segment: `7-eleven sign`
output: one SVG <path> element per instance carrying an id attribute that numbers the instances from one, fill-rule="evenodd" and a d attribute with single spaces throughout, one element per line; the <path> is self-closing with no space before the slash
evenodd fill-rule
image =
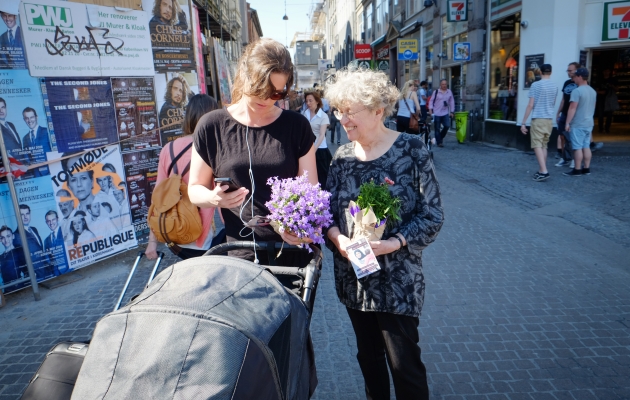
<path id="1" fill-rule="evenodd" d="M 630 1 L 618 1 L 614 2 L 608 2 L 604 3 L 603 27 L 602 32 L 602 42 L 622 41 L 626 41 L 630 40 Z"/>
<path id="2" fill-rule="evenodd" d="M 468 21 L 468 9 L 467 4 L 468 0 L 447 0 L 447 22 L 453 22 Z"/>

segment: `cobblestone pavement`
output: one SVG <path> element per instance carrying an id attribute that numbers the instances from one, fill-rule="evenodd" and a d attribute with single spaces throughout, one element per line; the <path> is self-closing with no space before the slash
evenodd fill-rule
<path id="1" fill-rule="evenodd" d="M 530 180 L 537 164 L 531 154 L 474 144 L 457 145 L 450 135 L 444 147 L 435 150 L 435 162 L 445 205 L 446 221 L 438 240 L 423 253 L 427 287 L 425 305 L 420 322 L 422 357 L 427 367 L 432 399 L 630 399 L 630 236 L 628 151 L 604 150 L 595 154 L 591 177 L 565 178 L 550 162 L 551 180 L 541 183 Z M 36 303 L 28 290 L 7 296 L 8 304 L 0 313 L 0 400 L 18 398 L 49 348 L 61 340 L 88 340 L 97 320 L 113 307 L 135 256 L 133 251 L 63 277 L 69 284 L 52 289 L 42 288 L 42 300 Z M 352 328 L 335 294 L 330 252 L 326 252 L 326 258 L 312 323 L 319 382 L 315 399 L 365 399 Z M 140 292 L 149 274 L 151 263 L 143 260 L 129 294 Z M 162 265 L 175 261 L 172 255 Z"/>

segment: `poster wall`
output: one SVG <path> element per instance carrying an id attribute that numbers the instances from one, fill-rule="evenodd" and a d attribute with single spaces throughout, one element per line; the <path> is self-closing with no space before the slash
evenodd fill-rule
<path id="1" fill-rule="evenodd" d="M 0 24 L 0 70 L 5 69 L 26 69 L 26 62 L 24 54 L 24 43 L 22 31 L 18 15 L 18 8 L 19 0 L 3 0 L 0 6 L 0 16 L 2 20 Z"/>
<path id="2" fill-rule="evenodd" d="M 63 238 L 61 234 L 60 221 L 49 176 L 15 181 L 15 187 L 18 195 L 19 211 L 19 217 L 23 222 L 34 269 L 38 282 L 55 277 L 68 271 Z M 7 183 L 0 184 L 0 248 L 1 252 L 0 257 L 1 284 L 7 284 L 13 281 L 29 276 L 23 252 L 23 246 L 17 227 L 17 222 Z M 17 290 L 23 287 L 30 285 L 30 281 L 17 284 L 5 289 L 5 293 Z"/>
<path id="3" fill-rule="evenodd" d="M 183 122 L 186 107 L 190 98 L 199 92 L 197 77 L 196 73 L 167 73 L 165 74 L 156 74 L 155 80 L 157 104 L 159 109 L 159 114 L 158 118 L 161 129 L 161 141 L 163 146 L 181 136 L 183 132 L 181 123 Z"/>
<path id="4" fill-rule="evenodd" d="M 220 95 L 221 105 L 225 106 L 231 103 L 232 79 L 230 71 L 229 64 L 225 51 L 217 38 L 213 38 L 214 44 L 214 50 L 215 60 L 217 67 L 217 78 Z"/>
<path id="5" fill-rule="evenodd" d="M 153 50 L 153 61 L 156 72 L 179 71 L 190 71 L 195 69 L 194 55 L 189 4 L 187 0 L 142 0 L 143 9 L 150 15 L 149 27 L 151 43 Z"/>
<path id="6" fill-rule="evenodd" d="M 147 219 L 148 209 L 151 203 L 151 196 L 156 184 L 159 160 L 159 156 L 161 149 L 151 149 L 137 152 L 123 154 L 123 160 L 129 196 L 128 200 L 130 205 L 131 217 L 135 229 L 137 241 L 146 242 L 148 239 L 150 230 L 147 223 Z"/>
<path id="7" fill-rule="evenodd" d="M 30 2 L 21 2 L 19 10 L 25 43 L 30 44 L 25 47 L 30 75 L 40 77 L 85 76 L 145 76 L 154 74 L 153 64 L 150 56 L 151 52 L 150 36 L 148 30 L 147 14 L 142 11 L 132 10 L 122 11 L 113 7 L 106 7 L 56 0 L 34 0 Z"/>
<path id="8" fill-rule="evenodd" d="M 126 212 L 126 189 L 124 172 L 119 145 L 98 147 L 88 152 L 80 153 L 50 165 L 52 187 L 57 200 L 69 268 L 73 270 L 90 264 L 100 259 L 138 245 L 129 216 Z M 48 156 L 52 160 L 69 155 L 50 152 Z"/>
<path id="9" fill-rule="evenodd" d="M 154 77 L 144 77 L 142 78 L 111 78 L 116 116 L 116 123 L 121 147 L 123 152 L 159 146 L 161 145 L 158 129 L 158 117 L 155 99 Z"/>
<path id="10" fill-rule="evenodd" d="M 45 83 L 48 100 L 48 107 L 55 130 L 56 144 L 59 152 L 66 152 L 83 150 L 113 143 L 118 141 L 115 112 L 112 95 L 112 89 L 110 79 L 98 77 L 94 78 L 46 78 Z"/>
<path id="11" fill-rule="evenodd" d="M 28 166 L 46 161 L 46 153 L 51 151 L 48 123 L 42 99 L 39 81 L 29 75 L 28 70 L 0 70 L 0 128 L 7 152 L 10 158 L 14 159 L 14 163 L 19 165 Z M 41 176 L 48 174 L 48 168 L 44 166 L 26 171 L 17 169 L 15 176 L 23 179 Z"/>

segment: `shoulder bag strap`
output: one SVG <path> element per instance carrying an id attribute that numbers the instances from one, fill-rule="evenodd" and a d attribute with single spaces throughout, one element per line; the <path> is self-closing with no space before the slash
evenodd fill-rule
<path id="1" fill-rule="evenodd" d="M 433 94 L 433 108 L 435 108 L 435 104 L 437 97 L 437 96 L 439 89 L 436 89 Z"/>
<path id="2" fill-rule="evenodd" d="M 192 147 L 192 143 L 188 144 L 175 158 L 173 148 L 174 146 L 173 141 L 169 149 L 172 160 L 168 170 L 167 176 L 170 176 L 172 170 L 173 171 L 174 169 L 175 174 L 179 174 L 176 164 L 179 159 Z"/>
<path id="3" fill-rule="evenodd" d="M 414 119 L 418 119 L 415 116 L 415 114 L 411 112 L 409 105 L 408 107 L 407 99 L 403 99 L 404 101 L 404 103 L 406 107 L 410 113 L 410 118 L 413 117 Z"/>

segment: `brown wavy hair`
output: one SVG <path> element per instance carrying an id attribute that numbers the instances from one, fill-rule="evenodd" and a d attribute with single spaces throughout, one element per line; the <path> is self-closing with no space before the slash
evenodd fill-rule
<path id="1" fill-rule="evenodd" d="M 286 89 L 292 88 L 294 77 L 294 68 L 289 51 L 280 43 L 272 39 L 266 38 L 262 38 L 247 46 L 243 54 L 239 60 L 237 72 L 234 81 L 232 91 L 232 103 L 238 102 L 244 94 L 250 96 L 263 98 L 267 98 L 276 89 L 271 82 L 270 77 L 272 73 L 281 73 L 287 75 Z"/>
<path id="2" fill-rule="evenodd" d="M 310 91 L 306 91 L 304 94 L 304 100 L 306 103 L 306 99 L 309 95 L 313 97 L 317 104 L 317 110 L 314 112 L 316 113 L 321 109 L 323 108 L 323 101 L 322 103 L 320 92 L 316 90 L 312 90 Z"/>
<path id="3" fill-rule="evenodd" d="M 183 90 L 182 100 L 178 107 L 185 108 L 188 103 L 188 97 L 191 92 L 190 86 L 186 80 L 182 75 L 177 75 L 172 76 L 174 77 L 167 83 L 166 93 L 165 91 L 164 100 L 167 102 L 173 104 L 172 93 L 172 88 L 175 81 L 179 81 L 182 85 L 182 92 Z"/>
<path id="4" fill-rule="evenodd" d="M 178 0 L 171 0 L 172 4 L 172 15 L 169 21 L 169 25 L 174 26 L 179 23 L 179 14 L 183 11 L 179 4 Z M 161 12 L 160 8 L 161 4 L 161 0 L 154 0 L 154 6 L 152 12 L 154 16 L 161 19 Z"/>

